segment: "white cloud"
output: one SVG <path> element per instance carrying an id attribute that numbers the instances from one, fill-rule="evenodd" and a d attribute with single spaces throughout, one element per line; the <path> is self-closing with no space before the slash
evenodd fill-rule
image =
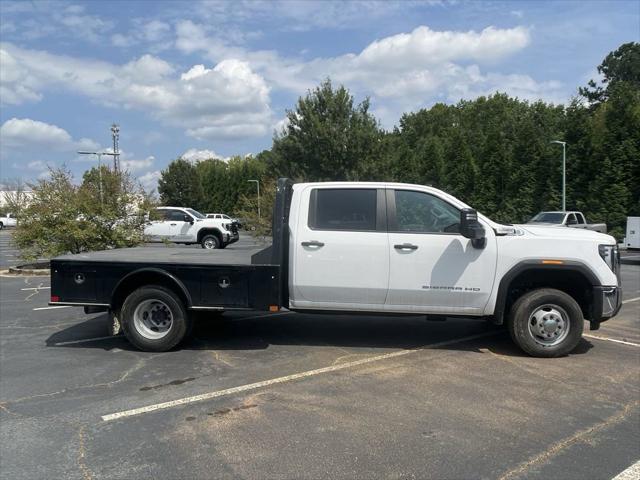
<path id="1" fill-rule="evenodd" d="M 200 149 L 190 148 L 179 157 L 192 163 L 196 163 L 203 160 L 214 159 L 218 159 L 224 161 L 228 161 L 230 157 L 224 157 L 216 153 L 215 151 L 207 149 Z"/>
<path id="2" fill-rule="evenodd" d="M 435 101 L 454 101 L 474 95 L 488 94 L 501 91 L 527 99 L 542 99 L 556 102 L 565 98 L 566 93 L 558 82 L 539 82 L 526 75 L 491 71 L 503 60 L 525 49 L 532 42 L 529 28 L 521 26 L 510 28 L 487 27 L 480 31 L 437 31 L 423 25 L 410 32 L 390 36 L 372 42 L 359 52 L 327 58 L 317 58 L 307 61 L 294 58 L 285 58 L 272 51 L 248 51 L 242 48 L 229 46 L 208 32 L 208 27 L 184 20 L 176 26 L 176 48 L 190 54 L 201 52 L 214 63 L 230 55 L 244 61 L 274 89 L 291 91 L 300 94 L 316 86 L 327 77 L 346 86 L 355 94 L 372 96 L 374 103 L 383 102 L 376 110 L 387 113 L 382 118 L 384 126 L 392 126 L 401 112 L 414 110 L 426 106 Z M 199 67 L 186 75 L 199 75 L 203 70 Z M 190 130 L 189 134 L 197 136 L 203 132 Z"/>
<path id="3" fill-rule="evenodd" d="M 122 170 L 125 170 L 133 173 L 138 171 L 147 169 L 152 166 L 155 161 L 155 156 L 148 156 L 143 159 L 127 158 L 121 153 L 120 162 L 120 166 Z"/>
<path id="4" fill-rule="evenodd" d="M 0 138 L 5 148 L 34 149 L 41 149 L 48 148 L 59 151 L 72 151 L 76 149 L 94 149 L 98 148 L 98 144 L 89 139 L 83 138 L 75 141 L 67 131 L 55 125 L 30 119 L 24 119 L 12 118 L 4 123 L 0 128 Z"/>
<path id="5" fill-rule="evenodd" d="M 382 66 L 386 69 L 414 70 L 453 61 L 468 60 L 479 62 L 491 62 L 505 57 L 527 46 L 530 42 L 529 31 L 523 27 L 517 27 L 510 29 L 497 29 L 490 26 L 479 32 L 434 31 L 425 26 L 420 26 L 411 32 L 391 36 L 372 43 L 363 50 L 354 60 L 355 65 L 368 68 L 378 68 Z"/>
<path id="6" fill-rule="evenodd" d="M 28 70 L 21 66 L 14 56 L 7 51 L 0 48 L 0 67 L 2 71 L 0 78 L 0 101 L 4 104 L 16 105 L 26 102 L 35 102 L 41 100 L 42 96 L 37 90 L 41 84 L 37 80 Z"/>
<path id="7" fill-rule="evenodd" d="M 150 171 L 139 177 L 138 179 L 147 193 L 157 189 L 158 181 L 161 177 L 161 170 L 156 170 L 154 171 Z"/>
<path id="8" fill-rule="evenodd" d="M 51 54 L 46 52 L 19 48 L 10 44 L 2 44 L 1 68 L 6 74 L 1 78 L 0 87 L 12 103 L 38 100 L 46 90 L 65 90 L 84 95 L 109 106 L 142 110 L 168 125 L 184 127 L 187 134 L 199 139 L 230 138 L 241 136 L 259 136 L 267 133 L 271 120 L 269 89 L 261 76 L 252 71 L 247 62 L 234 59 L 224 59 L 211 68 L 198 65 L 181 74 L 175 72 L 174 67 L 162 59 L 148 54 L 122 65 L 115 65 L 105 62 Z"/>
<path id="9" fill-rule="evenodd" d="M 146 22 L 135 18 L 132 22 L 132 27 L 130 33 L 116 33 L 111 36 L 111 41 L 112 45 L 117 47 L 126 48 L 143 43 L 147 44 L 147 48 L 153 52 L 162 51 L 171 46 L 170 36 L 171 32 L 171 27 L 168 23 L 158 20 L 153 20 Z"/>
<path id="10" fill-rule="evenodd" d="M 358 1 L 326 0 L 321 1 L 295 0 L 237 0 L 233 2 L 213 2 L 205 0 L 194 4 L 196 17 L 206 19 L 209 24 L 230 26 L 245 23 L 249 20 L 260 25 L 267 25 L 278 30 L 293 31 L 306 31 L 312 29 L 352 29 L 359 24 L 369 24 L 381 19 L 388 19 L 394 15 L 405 16 L 411 14 L 412 7 L 429 5 L 440 6 L 450 0 L 394 0 L 380 1 L 362 0 Z"/>
<path id="11" fill-rule="evenodd" d="M 27 40 L 34 40 L 47 37 L 68 39 L 69 38 L 79 39 L 93 43 L 99 42 L 105 34 L 113 29 L 114 21 L 96 15 L 88 14 L 84 5 L 71 5 L 59 2 L 26 2 L 3 2 L 3 23 L 10 22 L 13 36 Z"/>
<path id="12" fill-rule="evenodd" d="M 46 170 L 47 166 L 44 161 L 39 160 L 35 160 L 35 161 L 28 162 L 27 167 L 27 169 L 34 171 L 41 171 Z"/>

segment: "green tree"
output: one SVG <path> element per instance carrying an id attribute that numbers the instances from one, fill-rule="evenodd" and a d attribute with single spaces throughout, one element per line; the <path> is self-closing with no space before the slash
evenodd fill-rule
<path id="1" fill-rule="evenodd" d="M 161 177 L 158 182 L 158 192 L 160 196 L 161 202 L 165 205 L 193 208 L 197 210 L 202 209 L 205 205 L 205 199 L 201 181 L 196 168 L 193 164 L 183 159 L 179 158 L 171 162 L 166 169 L 161 172 Z"/>
<path id="2" fill-rule="evenodd" d="M 622 82 L 636 90 L 640 89 L 640 43 L 634 42 L 630 42 L 622 45 L 614 51 L 609 53 L 597 68 L 598 72 L 603 76 L 603 80 L 599 83 L 594 80 L 590 80 L 587 87 L 579 87 L 579 93 L 592 103 L 601 103 L 609 98 L 611 88 Z"/>
<path id="3" fill-rule="evenodd" d="M 275 135 L 272 148 L 271 169 L 277 175 L 312 181 L 333 180 L 361 180 L 380 176 L 377 167 L 382 149 L 382 133 L 375 118 L 369 112 L 369 99 L 365 100 L 356 106 L 352 96 L 344 86 L 334 89 L 329 79 L 318 87 L 299 100 L 295 110 L 287 112 L 288 124 L 284 130 Z"/>
<path id="4" fill-rule="evenodd" d="M 31 186 L 32 196 L 27 206 L 22 210 L 20 221 L 14 234 L 14 240 L 24 259 L 47 258 L 66 253 L 80 253 L 86 251 L 135 246 L 143 241 L 144 214 L 150 206 L 149 199 L 145 196 L 144 191 L 127 173 L 116 173 L 102 166 L 103 194 L 101 201 L 100 194 L 100 181 L 93 181 L 100 178 L 98 169 L 94 168 L 85 174 L 82 184 L 76 185 L 70 172 L 63 168 L 50 170 L 50 178 L 41 180 Z"/>

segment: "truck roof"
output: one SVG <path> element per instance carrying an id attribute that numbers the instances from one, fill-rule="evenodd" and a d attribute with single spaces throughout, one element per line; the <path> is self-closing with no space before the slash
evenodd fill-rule
<path id="1" fill-rule="evenodd" d="M 583 213 L 580 211 L 542 211 L 539 213 L 557 213 L 561 214 L 578 213 Z"/>

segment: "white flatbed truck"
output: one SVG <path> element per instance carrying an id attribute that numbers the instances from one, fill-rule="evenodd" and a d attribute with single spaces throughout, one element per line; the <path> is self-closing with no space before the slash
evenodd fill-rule
<path id="1" fill-rule="evenodd" d="M 503 225 L 490 220 L 456 198 L 434 188 L 418 185 L 376 182 L 340 182 L 292 184 L 288 179 L 279 179 L 273 217 L 273 245 L 259 251 L 222 250 L 213 255 L 203 251 L 149 248 L 122 249 L 63 256 L 51 260 L 51 305 L 83 305 L 86 312 L 109 311 L 130 342 L 143 351 L 164 351 L 176 347 L 189 332 L 194 311 L 252 310 L 376 314 L 479 318 L 507 325 L 515 343 L 532 356 L 551 357 L 567 354 L 580 342 L 585 318 L 594 330 L 620 310 L 621 302 L 619 251 L 613 236 L 590 231 L 530 225 Z"/>

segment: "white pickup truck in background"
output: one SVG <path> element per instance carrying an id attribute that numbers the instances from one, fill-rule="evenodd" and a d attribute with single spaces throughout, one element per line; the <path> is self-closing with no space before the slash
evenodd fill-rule
<path id="1" fill-rule="evenodd" d="M 143 231 L 147 240 L 151 242 L 166 242 L 186 244 L 199 244 L 205 249 L 214 249 L 223 248 L 239 239 L 237 228 L 230 220 L 208 218 L 201 213 L 190 208 L 174 207 L 159 207 L 150 213 L 150 220 Z"/>
<path id="2" fill-rule="evenodd" d="M 606 224 L 602 223 L 591 224 L 587 223 L 585 216 L 580 211 L 543 211 L 534 216 L 527 224 L 534 225 L 546 225 L 550 226 L 555 225 L 590 230 L 602 233 L 607 233 L 607 228 Z"/>
<path id="3" fill-rule="evenodd" d="M 16 227 L 17 223 L 16 217 L 13 214 L 9 213 L 8 214 L 1 216 L 0 217 L 0 230 L 1 230 L 6 227 Z"/>

